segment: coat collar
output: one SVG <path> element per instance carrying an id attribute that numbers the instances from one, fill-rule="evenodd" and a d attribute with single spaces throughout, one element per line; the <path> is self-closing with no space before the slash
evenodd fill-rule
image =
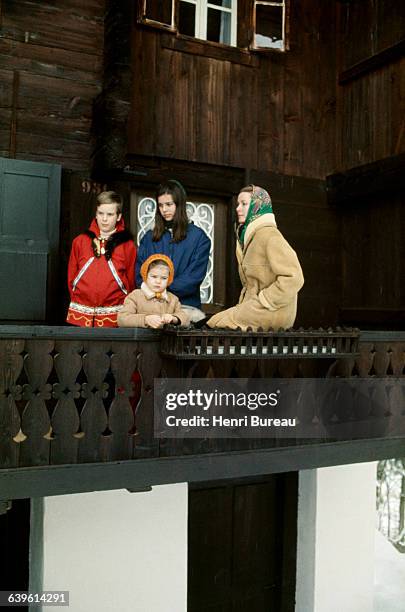
<path id="1" fill-rule="evenodd" d="M 93 232 L 98 238 L 100 234 L 100 230 L 97 223 L 96 218 L 93 218 L 88 229 L 92 232 Z M 117 223 L 115 228 L 115 232 L 120 232 L 124 230 L 125 228 L 125 223 L 123 219 L 123 217 L 121 217 L 119 221 Z"/>
<path id="2" fill-rule="evenodd" d="M 161 293 L 159 298 L 157 298 L 157 294 L 148 287 L 145 282 L 142 282 L 141 286 L 141 290 L 147 300 L 150 300 L 155 298 L 163 300 L 167 302 L 169 302 L 169 297 L 167 291 L 165 290 Z"/>
<path id="3" fill-rule="evenodd" d="M 126 229 L 118 229 L 118 223 L 117 225 L 117 231 L 115 231 L 105 243 L 105 256 L 107 260 L 111 259 L 114 249 L 123 243 L 134 240 L 132 233 Z M 85 235 L 89 236 L 92 242 L 93 250 L 96 257 L 100 257 L 99 250 L 97 247 L 97 242 L 99 242 L 98 234 L 90 229 L 84 232 Z M 93 224 L 89 228 L 94 227 Z M 97 229 L 98 229 L 97 223 L 96 225 Z M 122 225 L 121 227 L 126 227 Z"/>
<path id="4" fill-rule="evenodd" d="M 244 237 L 244 241 L 243 250 L 238 241 L 237 246 L 237 251 L 239 246 L 240 254 L 244 253 L 252 240 L 257 231 L 263 227 L 273 227 L 277 228 L 275 217 L 273 213 L 267 213 L 251 222 L 248 226 Z"/>

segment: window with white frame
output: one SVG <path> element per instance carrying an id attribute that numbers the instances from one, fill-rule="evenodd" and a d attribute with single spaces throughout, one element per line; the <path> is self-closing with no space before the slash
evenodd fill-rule
<path id="1" fill-rule="evenodd" d="M 237 0 L 179 0 L 177 27 L 179 33 L 200 39 L 232 46 L 236 46 L 237 42 Z"/>
<path id="2" fill-rule="evenodd" d="M 288 49 L 289 0 L 139 0 L 140 11 L 138 17 L 139 22 L 177 34 L 215 43 L 263 52 L 268 51 L 284 51 Z"/>
<path id="3" fill-rule="evenodd" d="M 171 30 L 175 30 L 175 6 L 173 1 L 161 0 L 144 0 L 141 4 L 140 20 L 144 22 Z"/>
<path id="4" fill-rule="evenodd" d="M 255 0 L 253 9 L 254 38 L 252 48 L 259 50 L 275 50 L 284 51 L 286 48 L 286 0 L 275 0 L 269 1 L 259 0 Z"/>

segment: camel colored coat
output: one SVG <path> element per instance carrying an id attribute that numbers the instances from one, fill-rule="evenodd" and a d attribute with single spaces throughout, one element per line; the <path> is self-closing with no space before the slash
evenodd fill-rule
<path id="1" fill-rule="evenodd" d="M 236 251 L 240 278 L 243 286 L 238 305 L 216 314 L 208 320 L 207 325 L 212 328 L 222 328 L 235 329 L 239 327 L 245 332 L 248 326 L 255 330 L 259 327 L 266 331 L 270 329 L 289 328 L 294 324 L 297 310 L 297 294 L 304 282 L 303 274 L 296 254 L 277 228 L 274 215 L 269 212 L 251 222 L 246 229 L 243 250 L 238 240 Z"/>
<path id="2" fill-rule="evenodd" d="M 177 317 L 180 322 L 180 326 L 187 326 L 189 323 L 189 316 L 182 310 L 180 300 L 173 294 L 167 291 L 167 300 L 154 297 L 150 299 L 147 298 L 141 289 L 136 289 L 129 294 L 126 298 L 123 306 L 118 315 L 118 327 L 147 327 L 145 320 L 145 316 L 151 314 L 156 314 L 161 316 L 165 314 L 171 314 Z"/>

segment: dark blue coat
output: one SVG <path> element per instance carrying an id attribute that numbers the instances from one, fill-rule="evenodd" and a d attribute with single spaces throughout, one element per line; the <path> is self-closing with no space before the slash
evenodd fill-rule
<path id="1" fill-rule="evenodd" d="M 140 268 L 143 262 L 151 255 L 157 253 L 165 254 L 173 261 L 175 273 L 174 280 L 168 290 L 177 296 L 182 304 L 200 308 L 201 304 L 200 295 L 200 286 L 206 274 L 211 244 L 209 239 L 203 230 L 190 223 L 188 227 L 186 238 L 177 243 L 172 240 L 172 235 L 169 231 L 165 231 L 161 239 L 156 242 L 152 240 L 152 233 L 150 229 L 143 237 L 138 248 L 136 266 L 136 283 L 139 288 L 142 282 L 140 274 Z"/>

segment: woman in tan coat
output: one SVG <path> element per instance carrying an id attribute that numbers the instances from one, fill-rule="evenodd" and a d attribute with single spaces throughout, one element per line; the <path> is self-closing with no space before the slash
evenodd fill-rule
<path id="1" fill-rule="evenodd" d="M 259 327 L 266 331 L 291 328 L 294 323 L 297 309 L 297 295 L 304 282 L 302 271 L 296 254 L 277 228 L 268 192 L 258 186 L 250 185 L 241 190 L 238 196 L 238 205 L 236 209 L 238 219 L 236 256 L 238 261 L 239 274 L 243 286 L 238 305 L 218 313 L 211 317 L 207 323 L 208 327 L 235 329 L 240 328 L 245 332 L 248 326 L 255 330 Z"/>

